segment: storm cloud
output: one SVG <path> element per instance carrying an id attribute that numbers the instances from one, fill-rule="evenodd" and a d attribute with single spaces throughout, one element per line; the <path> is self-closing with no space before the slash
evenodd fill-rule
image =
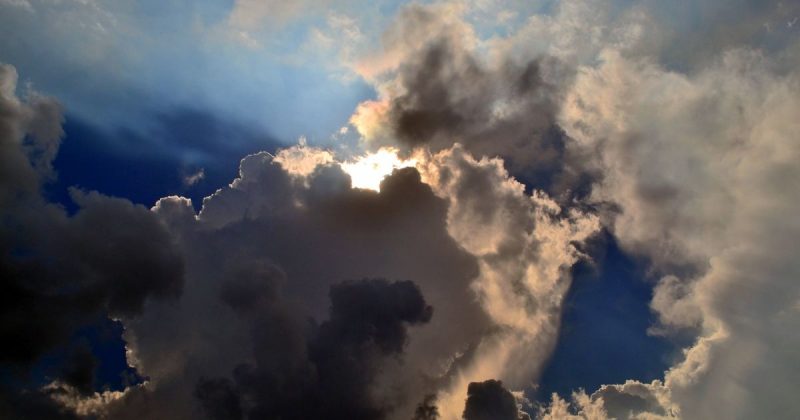
<path id="1" fill-rule="evenodd" d="M 415 168 L 401 169 L 383 181 L 380 193 L 350 188 L 350 178 L 335 165 L 322 165 L 304 180 L 290 175 L 265 152 L 244 158 L 238 179 L 206 200 L 197 217 L 186 198 L 163 198 L 153 209 L 181 239 L 187 256 L 187 288 L 178 304 L 153 305 L 144 316 L 127 324 L 126 335 L 136 368 L 149 376 L 142 408 L 133 394 L 118 402 L 119 415 L 135 416 L 163 403 L 175 411 L 150 415 L 191 416 L 208 409 L 212 413 L 253 413 L 256 417 L 283 415 L 303 418 L 304 410 L 342 410 L 343 417 L 373 418 L 397 411 L 410 417 L 417 404 L 436 387 L 437 379 L 427 374 L 482 339 L 492 325 L 469 287 L 479 271 L 473 256 L 460 249 L 446 231 L 447 206 L 421 179 Z M 255 400 L 261 401 L 256 407 L 242 403 Z M 394 279 L 361 281 L 356 279 L 379 278 Z M 320 404 L 303 403 L 311 397 Z"/>
<path id="2" fill-rule="evenodd" d="M 275 343 L 286 337 L 275 333 L 285 329 L 277 326 L 279 331 L 262 331 L 264 325 L 254 331 L 259 356 L 255 365 L 239 365 L 233 370 L 234 384 L 224 379 L 213 380 L 203 379 L 198 383 L 197 394 L 207 412 L 214 418 L 283 418 L 385 418 L 387 409 L 373 402 L 368 392 L 383 358 L 399 356 L 403 351 L 407 340 L 406 327 L 430 321 L 432 308 L 426 304 L 417 287 L 411 281 L 391 282 L 381 279 L 365 279 L 332 285 L 330 292 L 331 304 L 329 319 L 318 325 L 311 325 L 305 347 L 294 348 Z M 265 317 L 257 321 L 262 325 L 281 324 L 279 319 Z"/>
<path id="3" fill-rule="evenodd" d="M 554 344 L 561 298 L 570 285 L 567 269 L 581 256 L 572 244 L 594 233 L 597 220 L 579 213 L 561 215 L 557 205 L 543 196 L 532 197 L 502 169 L 502 161 L 476 161 L 460 148 L 430 158 L 430 166 L 397 169 L 381 183 L 380 192 L 351 188 L 350 179 L 339 164 L 308 155 L 326 152 L 301 145 L 278 160 L 265 152 L 243 158 L 238 179 L 206 199 L 197 215 L 188 199 L 177 197 L 162 198 L 153 209 L 183 246 L 187 269 L 185 290 L 178 303 L 151 303 L 144 315 L 125 323 L 130 361 L 149 381 L 95 413 L 116 418 L 138 417 L 273 417 L 306 418 L 324 413 L 345 418 L 411 418 L 424 407 L 447 418 L 462 413 L 468 382 L 489 370 L 519 384 L 540 367 Z M 476 187 L 484 184 L 494 189 L 496 207 L 487 207 L 477 197 L 489 191 Z M 481 220 L 485 237 L 469 237 L 469 226 Z M 504 370 L 503 364 L 518 359 L 518 369 Z M 536 290 L 552 288 L 549 297 L 538 297 Z M 299 162 L 313 162 L 317 166 L 310 172 Z M 508 278 L 497 275 L 501 271 L 517 273 Z M 512 320 L 532 316 L 536 321 Z"/>
<path id="4" fill-rule="evenodd" d="M 503 387 L 502 382 L 494 380 L 486 380 L 488 381 L 471 383 L 468 388 L 468 394 L 463 415 L 464 420 L 488 420 L 492 419 L 501 420 L 516 420 L 531 419 L 526 413 L 520 411 L 515 398 L 508 390 Z"/>
<path id="5" fill-rule="evenodd" d="M 2 203 L 0 231 L 2 306 L 0 313 L 0 333 L 6 342 L 0 353 L 0 363 L 4 373 L 20 378 L 17 382 L 21 387 L 7 392 L 24 392 L 32 368 L 47 352 L 64 351 L 70 354 L 52 378 L 87 394 L 94 392 L 93 380 L 95 365 L 93 357 L 85 347 L 67 348 L 76 331 L 95 322 L 98 317 L 130 318 L 139 315 L 148 299 L 174 299 L 181 293 L 183 268 L 181 254 L 165 227 L 153 213 L 126 200 L 108 197 L 97 193 L 72 190 L 71 195 L 78 209 L 72 216 L 59 205 L 48 202 L 42 192 L 43 185 L 56 176 L 51 163 L 57 152 L 61 135 L 61 107 L 51 99 L 30 91 L 23 100 L 16 96 L 17 73 L 13 67 L 4 64 L 0 69 L 0 142 L 2 165 L 0 180 L 0 199 Z M 2 409 L 9 416 L 24 415 L 16 410 L 32 410 L 37 397 L 18 395 L 19 404 L 6 401 Z M 29 390 L 35 395 L 39 390 Z"/>

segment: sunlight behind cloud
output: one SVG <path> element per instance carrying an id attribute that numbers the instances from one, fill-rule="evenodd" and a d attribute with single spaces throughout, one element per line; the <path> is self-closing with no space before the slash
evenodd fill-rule
<path id="1" fill-rule="evenodd" d="M 403 160 L 398 157 L 396 148 L 382 148 L 375 152 L 357 158 L 353 161 L 347 162 L 341 164 L 342 169 L 351 177 L 353 188 L 369 189 L 376 191 L 380 191 L 380 184 L 382 180 L 396 169 L 415 166 L 417 162 L 416 159 Z"/>

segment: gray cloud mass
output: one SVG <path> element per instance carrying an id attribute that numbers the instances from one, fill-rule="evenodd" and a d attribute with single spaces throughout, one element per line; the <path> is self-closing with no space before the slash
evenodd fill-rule
<path id="1" fill-rule="evenodd" d="M 63 110 L 56 100 L 17 85 L 16 68 L 0 64 L 0 338 L 0 415 L 4 418 L 213 419 L 540 419 L 796 418 L 800 308 L 797 254 L 799 196 L 800 41 L 789 23 L 800 10 L 794 3 L 736 1 L 733 6 L 710 0 L 668 8 L 657 2 L 557 1 L 547 13 L 517 20 L 508 9 L 503 30 L 489 31 L 474 19 L 477 6 L 459 3 L 412 4 L 400 8 L 374 52 L 348 48 L 344 65 L 374 87 L 377 98 L 362 102 L 349 118 L 360 148 L 344 157 L 305 143 L 271 154 L 263 151 L 243 157 L 236 178 L 204 199 L 198 212 L 187 197 L 164 196 L 149 209 L 126 200 L 71 187 L 72 212 L 49 200 L 45 187 L 58 176 L 53 163 L 63 136 Z M 654 320 L 647 334 L 690 339 L 661 377 L 648 383 L 636 378 L 531 403 L 523 395 L 535 387 L 557 343 L 574 264 L 585 258 L 584 243 L 602 230 L 646 265 Z M 122 322 L 127 361 L 144 379 L 120 390 L 98 389 L 95 378 L 100 365 L 88 344 L 74 338 L 100 318 Z M 354 188 L 350 160 L 382 148 L 412 162 L 384 177 L 378 191 Z M 224 28 L 252 31 L 266 19 L 264 4 L 238 2 Z M 53 354 L 61 354 L 43 383 L 36 369 Z M 291 20 L 301 12 L 294 6 L 278 12 L 277 18 Z M 331 14 L 360 36 L 358 21 Z M 483 15 L 500 6 L 482 5 Z"/>

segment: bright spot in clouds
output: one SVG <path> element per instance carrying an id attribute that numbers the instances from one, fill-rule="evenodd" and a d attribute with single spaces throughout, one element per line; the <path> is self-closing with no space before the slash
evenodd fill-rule
<path id="1" fill-rule="evenodd" d="M 398 157 L 396 148 L 381 148 L 376 152 L 359 157 L 353 161 L 347 162 L 341 164 L 342 169 L 351 177 L 353 188 L 370 189 L 370 190 L 379 191 L 381 181 L 396 169 L 415 166 L 417 162 L 413 159 L 403 160 Z"/>

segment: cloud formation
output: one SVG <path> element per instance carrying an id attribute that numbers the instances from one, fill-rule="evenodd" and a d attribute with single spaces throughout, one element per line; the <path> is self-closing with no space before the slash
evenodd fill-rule
<path id="1" fill-rule="evenodd" d="M 419 50 L 388 46 L 387 53 L 403 56 L 380 85 L 381 100 L 362 104 L 351 120 L 367 141 L 394 141 L 412 147 L 441 148 L 463 140 L 467 149 L 479 155 L 505 155 L 505 143 L 515 135 L 478 131 L 473 146 L 469 123 L 484 130 L 495 123 L 487 114 L 498 90 L 485 89 L 488 69 L 513 61 L 525 63 L 555 63 L 563 67 L 561 80 L 551 79 L 551 89 L 538 92 L 551 103 L 528 114 L 528 120 L 508 113 L 509 123 L 529 123 L 538 117 L 562 131 L 558 154 L 548 155 L 551 168 L 589 178 L 591 195 L 575 197 L 598 212 L 628 252 L 648 258 L 657 281 L 651 306 L 660 319 L 649 332 L 664 335 L 689 333 L 698 337 L 660 382 L 608 385 L 592 394 L 575 393 L 572 409 L 557 398 L 542 414 L 557 418 L 568 415 L 620 417 L 642 415 L 695 418 L 782 415 L 796 411 L 787 394 L 766 389 L 790 389 L 791 373 L 778 371 L 797 364 L 791 355 L 779 350 L 799 346 L 783 333 L 795 329 L 798 290 L 791 285 L 797 271 L 787 244 L 797 240 L 797 229 L 783 216 L 797 211 L 795 195 L 780 190 L 797 184 L 794 114 L 800 107 L 791 92 L 797 92 L 797 40 L 784 31 L 771 33 L 770 23 L 793 16 L 795 9 L 778 3 L 746 4 L 727 12 L 712 2 L 701 3 L 688 12 L 718 12 L 735 25 L 724 30 L 714 19 L 679 36 L 664 24 L 665 9 L 643 4 L 615 14 L 612 2 L 561 3 L 552 17 L 533 16 L 516 34 L 487 41 L 495 49 L 488 55 L 476 54 L 483 42 L 455 9 L 420 6 L 407 8 L 391 31 L 404 33 Z M 673 42 L 682 38 L 712 36 L 709 45 L 698 50 L 698 56 L 676 58 Z M 532 95 L 512 82 L 521 80 L 508 73 L 496 73 L 512 92 Z M 529 136 L 523 147 L 530 152 L 548 142 Z M 468 235 L 487 249 L 493 249 L 494 237 Z M 536 128 L 517 126 L 513 133 L 528 136 Z M 713 34 L 730 29 L 734 37 L 722 39 Z M 525 173 L 512 163 L 512 172 Z M 508 223 L 524 227 L 523 220 Z M 512 160 L 525 155 L 514 151 Z M 650 32 L 642 29 L 656 21 Z M 536 166 L 530 159 L 523 167 Z"/>
<path id="2" fill-rule="evenodd" d="M 0 370 L 19 379 L 12 385 L 4 384 L 2 409 L 5 415 L 14 417 L 36 412 L 51 403 L 37 407 L 45 398 L 37 396 L 37 389 L 26 390 L 32 367 L 48 352 L 61 351 L 71 354 L 55 371 L 53 378 L 87 395 L 93 392 L 94 360 L 85 347 L 67 348 L 74 334 L 100 317 L 127 319 L 138 316 L 149 299 L 175 299 L 181 292 L 183 266 L 180 252 L 162 222 L 149 210 L 123 199 L 111 198 L 97 193 L 72 190 L 71 195 L 79 210 L 71 216 L 60 206 L 47 201 L 42 192 L 43 185 L 55 176 L 52 165 L 62 135 L 60 106 L 51 99 L 30 91 L 23 100 L 16 96 L 17 71 L 7 64 L 0 67 L 0 167 L 0 242 L 2 282 L 2 309 L 0 313 L 0 329 L 6 343 L 0 353 Z"/>
<path id="3" fill-rule="evenodd" d="M 520 411 L 515 398 L 513 394 L 503 387 L 502 382 L 494 380 L 486 380 L 488 381 L 471 383 L 468 388 L 467 392 L 468 396 L 465 405 L 463 416 L 464 420 L 516 420 L 531 419 L 526 413 Z"/>
<path id="4" fill-rule="evenodd" d="M 160 415 L 191 416 L 203 407 L 188 388 L 212 399 L 227 395 L 223 389 L 260 396 L 266 412 L 287 412 L 290 395 L 271 395 L 268 385 L 297 390 L 296 398 L 313 393 L 323 399 L 332 397 L 322 390 L 345 392 L 334 367 L 360 352 L 362 362 L 352 368 L 348 386 L 360 391 L 339 397 L 342 405 L 376 414 L 391 410 L 412 410 L 435 385 L 424 375 L 479 339 L 490 324 L 468 288 L 478 268 L 472 257 L 458 248 L 445 229 L 446 208 L 412 169 L 400 170 L 383 182 L 380 193 L 350 188 L 350 179 L 336 166 L 321 166 L 304 180 L 289 174 L 267 154 L 256 154 L 243 159 L 239 179 L 206 200 L 197 217 L 186 199 L 165 198 L 153 210 L 167 220 L 187 249 L 187 289 L 178 305 L 161 305 L 127 327 L 126 334 L 136 366 L 151 379 L 141 408 L 132 395 L 119 410 L 133 416 L 160 404 L 169 405 L 174 412 Z M 429 322 L 411 330 L 406 348 L 400 324 L 392 321 L 393 313 L 376 312 L 374 320 L 363 319 L 363 331 L 337 331 L 348 311 L 391 310 L 393 301 L 375 307 L 381 297 L 396 299 L 407 293 L 413 304 L 417 288 L 410 283 L 364 283 L 359 286 L 336 286 L 339 282 L 369 277 L 413 280 L 434 310 Z M 416 324 L 431 316 L 423 306 L 412 314 L 407 306 L 397 306 L 399 320 Z M 333 312 L 322 311 L 329 305 L 329 289 Z M 243 413 L 255 408 L 241 407 Z"/>
<path id="5" fill-rule="evenodd" d="M 551 14 L 519 20 L 507 13 L 508 33 L 487 35 L 474 22 L 476 10 L 461 2 L 404 6 L 382 36 L 382 50 L 357 58 L 349 50 L 347 66 L 376 88 L 377 98 L 361 103 L 350 118 L 364 150 L 348 150 L 346 157 L 307 144 L 244 156 L 235 179 L 204 199 L 199 211 L 184 196 L 163 197 L 150 209 L 94 192 L 71 189 L 74 213 L 48 201 L 43 187 L 57 176 L 53 163 L 62 137 L 62 110 L 54 100 L 32 92 L 19 98 L 14 68 L 0 66 L 0 263 L 2 298 L 0 333 L 13 344 L 0 349 L 0 370 L 14 379 L 0 388 L 0 413 L 9 417 L 206 418 L 525 419 L 525 392 L 534 388 L 556 344 L 574 264 L 585 258 L 585 242 L 604 229 L 628 253 L 644 260 L 653 289 L 650 306 L 657 319 L 648 333 L 691 340 L 662 378 L 645 384 L 637 378 L 536 402 L 534 415 L 544 419 L 587 418 L 782 418 L 799 412 L 794 397 L 800 343 L 791 332 L 800 328 L 800 271 L 794 246 L 800 238 L 798 188 L 799 41 L 765 24 L 793 16 L 796 6 L 739 1 L 737 9 L 698 27 L 692 20 L 669 26 L 669 10 L 647 1 L 626 8 L 613 1 L 556 2 Z M 98 364 L 90 348 L 74 340 L 80 329 L 107 317 L 123 322 L 128 362 L 146 380 L 121 390 L 99 390 L 95 380 Z M 274 10 L 271 3 L 237 2 L 226 23 L 246 35 L 269 17 L 292 19 L 303 5 Z M 30 378 L 37 363 L 53 352 L 64 355 L 44 385 Z M 331 15 L 328 24 L 362 34 L 352 18 Z M 688 55 L 674 48 L 684 38 L 708 40 Z M 715 1 L 695 3 L 686 13 L 723 12 Z M 187 185 L 202 180 L 203 171 L 186 177 Z"/>
<path id="6" fill-rule="evenodd" d="M 373 402 L 369 392 L 382 360 L 401 354 L 407 341 L 406 326 L 426 323 L 431 319 L 432 308 L 426 304 L 416 285 L 409 281 L 391 283 L 382 279 L 365 279 L 333 285 L 330 292 L 331 304 L 329 319 L 314 327 L 306 347 L 287 349 L 299 352 L 294 354 L 274 354 L 275 341 L 285 338 L 277 334 L 283 328 L 268 325 L 280 323 L 280 319 L 265 317 L 255 321 L 261 324 L 256 346 L 261 351 L 255 366 L 239 365 L 234 370 L 235 385 L 224 379 L 201 379 L 196 392 L 205 409 L 214 418 L 267 418 L 385 418 L 387 409 Z M 275 357 L 288 358 L 288 372 L 276 365 Z"/>
<path id="7" fill-rule="evenodd" d="M 561 117 L 576 146 L 596 151 L 596 164 L 605 176 L 592 193 L 598 202 L 614 202 L 621 210 L 612 219 L 614 233 L 629 250 L 649 256 L 663 277 L 655 288 L 652 306 L 660 318 L 662 333 L 694 327 L 701 331 L 696 344 L 686 350 L 685 359 L 667 372 L 665 381 L 686 418 L 754 416 L 794 412 L 794 404 L 787 394 L 765 390 L 790 388 L 791 379 L 780 371 L 797 363 L 792 355 L 776 349 L 797 347 L 798 343 L 785 334 L 799 321 L 796 305 L 799 289 L 793 284 L 799 268 L 786 244 L 796 241 L 799 232 L 795 223 L 787 218 L 800 204 L 790 191 L 800 178 L 794 162 L 799 152 L 793 133 L 799 128 L 793 115 L 800 107 L 795 97 L 800 75 L 794 70 L 782 71 L 779 64 L 754 51 L 738 50 L 726 52 L 716 64 L 691 77 L 667 71 L 646 60 L 627 59 L 612 51 L 604 53 L 602 65 L 582 70 Z"/>
<path id="8" fill-rule="evenodd" d="M 439 395 L 434 408 L 445 418 L 462 411 L 468 382 L 485 375 L 508 377 L 523 384 L 525 374 L 540 367 L 553 344 L 559 302 L 569 285 L 568 267 L 580 256 L 571 244 L 594 232 L 597 222 L 580 215 L 560 216 L 556 205 L 545 198 L 525 196 L 522 186 L 509 178 L 500 161 L 474 161 L 461 148 L 432 158 L 428 167 L 398 169 L 381 183 L 380 192 L 352 188 L 339 163 L 317 160 L 320 151 L 299 145 L 294 151 L 279 153 L 280 160 L 262 152 L 242 159 L 239 179 L 206 199 L 197 216 L 186 198 L 170 197 L 160 200 L 152 210 L 166 221 L 186 252 L 187 280 L 185 293 L 177 304 L 152 304 L 143 316 L 125 324 L 131 362 L 150 379 L 146 386 L 107 407 L 106 416 L 158 415 L 184 417 L 204 413 L 219 417 L 244 415 L 304 417 L 317 409 L 350 418 L 410 418 L 433 395 Z M 465 230 L 478 217 L 485 218 L 486 234 L 495 237 L 489 250 L 468 241 Z M 486 208 L 475 197 L 482 192 L 470 184 L 485 178 L 501 200 L 497 210 Z M 498 216 L 503 212 L 526 220 L 528 227 L 520 231 Z M 554 288 L 548 302 L 536 303 L 538 288 Z M 310 161 L 320 163 L 313 171 L 288 171 Z M 517 270 L 513 283 L 498 276 L 497 270 Z M 517 359 L 520 368 L 510 371 L 497 364 Z M 364 280 L 352 282 L 364 278 L 406 279 L 411 281 Z M 547 258 L 562 251 L 569 254 L 561 259 Z M 547 261 L 541 272 L 530 266 Z M 532 325 L 526 319 L 532 315 L 539 317 Z M 529 351 L 541 345 L 538 357 Z M 542 327 L 550 332 L 539 337 Z"/>
<path id="9" fill-rule="evenodd" d="M 543 56 L 521 62 L 505 56 L 488 61 L 479 51 L 474 29 L 462 20 L 463 9 L 450 4 L 429 6 L 414 5 L 404 8 L 384 35 L 384 52 L 381 60 L 371 59 L 385 64 L 379 67 L 379 100 L 362 103 L 350 120 L 370 145 L 399 144 L 406 148 L 425 146 L 433 151 L 447 149 L 457 142 L 477 156 L 500 156 L 515 170 L 550 172 L 557 170 L 563 147 L 563 134 L 555 124 L 560 79 L 567 78 L 556 60 L 548 60 Z"/>

